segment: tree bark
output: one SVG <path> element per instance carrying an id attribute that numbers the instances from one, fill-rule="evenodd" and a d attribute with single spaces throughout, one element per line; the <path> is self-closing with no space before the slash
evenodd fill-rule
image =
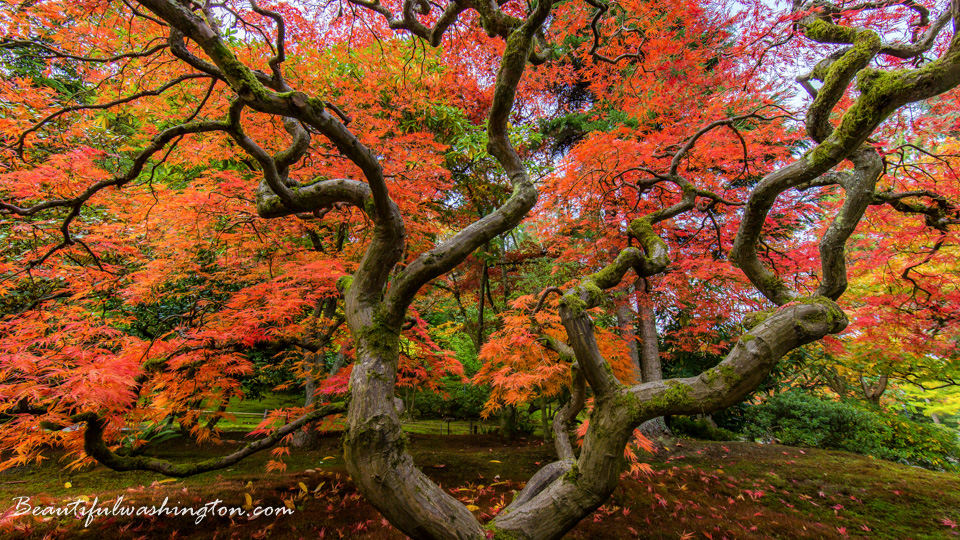
<path id="1" fill-rule="evenodd" d="M 887 375 L 881 375 L 876 384 L 872 385 L 867 382 L 863 375 L 860 375 L 860 379 L 861 387 L 866 398 L 870 403 L 879 407 L 881 398 L 887 387 L 888 379 Z"/>
<path id="2" fill-rule="evenodd" d="M 304 407 L 308 409 L 314 405 L 316 401 L 317 385 L 314 373 L 319 370 L 316 360 L 316 353 L 308 353 L 311 358 L 311 373 L 306 376 L 304 382 L 305 394 Z M 309 425 L 294 434 L 291 446 L 298 448 L 305 448 L 314 446 L 317 441 L 317 432 Z"/>
<path id="3" fill-rule="evenodd" d="M 481 278 L 479 290 L 478 305 L 477 328 L 477 334 L 476 341 L 478 345 L 477 348 L 478 352 L 483 345 L 485 341 L 484 321 L 485 295 L 485 291 L 487 287 L 488 273 L 488 267 L 486 261 L 484 260 L 481 273 Z"/>
<path id="4" fill-rule="evenodd" d="M 622 338 L 626 343 L 629 355 L 633 365 L 637 381 L 642 381 L 642 367 L 637 345 L 637 336 L 634 327 L 634 323 L 636 318 L 628 303 L 623 303 L 616 308 L 617 324 L 620 330 L 620 334 Z"/>
<path id="5" fill-rule="evenodd" d="M 399 341 L 399 328 L 390 329 L 380 326 L 375 332 L 359 330 L 357 341 L 358 360 L 351 375 L 351 398 L 344 441 L 344 459 L 348 471 L 361 492 L 394 526 L 413 538 L 483 539 L 483 530 L 471 512 L 450 495 L 427 478 L 416 466 L 406 450 L 407 439 L 401 428 L 399 399 L 393 397 Z"/>
<path id="6" fill-rule="evenodd" d="M 517 437 L 518 431 L 518 425 L 517 410 L 515 406 L 511 405 L 507 405 L 502 408 L 500 412 L 500 436 L 508 440 L 513 440 Z"/>
<path id="7" fill-rule="evenodd" d="M 639 307 L 639 315 L 641 346 L 641 355 L 640 353 L 642 379 L 644 383 L 663 380 L 662 367 L 659 352 L 659 345 L 654 306 L 650 293 L 644 289 L 637 292 Z"/>

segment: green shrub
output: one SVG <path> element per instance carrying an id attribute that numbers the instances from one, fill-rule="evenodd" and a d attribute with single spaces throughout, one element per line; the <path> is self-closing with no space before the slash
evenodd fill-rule
<path id="1" fill-rule="evenodd" d="M 889 455 L 877 456 L 934 470 L 959 470 L 958 464 L 960 460 L 960 449 L 955 432 L 947 427 L 915 422 L 895 415 L 885 414 L 881 420 L 889 430 L 890 436 L 884 443 L 884 448 Z"/>
<path id="2" fill-rule="evenodd" d="M 869 409 L 854 403 L 827 400 L 797 391 L 789 391 L 772 397 L 762 404 L 748 409 L 745 415 L 747 422 L 743 433 L 749 438 L 766 441 L 774 440 L 787 445 L 843 450 L 928 468 L 942 470 L 956 469 L 960 451 L 960 446 L 951 430 L 930 424 L 921 424 L 895 414 Z"/>
<path id="3" fill-rule="evenodd" d="M 424 391 L 418 392 L 414 400 L 414 407 L 418 416 L 425 418 L 444 418 L 479 419 L 483 407 L 489 396 L 489 388 L 485 386 L 480 386 L 447 379 L 441 386 L 441 392 Z"/>
<path id="4" fill-rule="evenodd" d="M 735 441 L 740 439 L 739 435 L 731 431 L 712 425 L 705 419 L 699 419 L 683 416 L 674 416 L 670 418 L 669 427 L 674 436 L 681 437 L 686 437 L 700 440 L 719 441 Z"/>
<path id="5" fill-rule="evenodd" d="M 791 391 L 773 396 L 761 405 L 748 409 L 746 416 L 747 421 L 744 432 L 750 438 L 762 440 L 777 440 L 785 445 L 828 448 L 875 455 L 882 446 L 882 441 L 889 437 L 888 428 L 880 422 L 878 415 L 848 403 L 824 400 L 801 392 Z"/>

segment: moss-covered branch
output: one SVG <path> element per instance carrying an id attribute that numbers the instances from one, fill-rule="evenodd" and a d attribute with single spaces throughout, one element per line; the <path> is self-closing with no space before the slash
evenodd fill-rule
<path id="1" fill-rule="evenodd" d="M 919 68 L 891 71 L 885 71 L 867 67 L 870 58 L 882 49 L 882 45 L 872 31 L 841 26 L 822 16 L 815 16 L 802 21 L 807 36 L 819 42 L 849 44 L 853 45 L 834 61 L 829 62 L 822 68 L 825 85 L 818 95 L 807 124 L 811 134 L 819 143 L 799 160 L 768 174 L 751 193 L 730 255 L 760 292 L 777 305 L 783 305 L 797 296 L 780 279 L 764 267 L 758 258 L 757 247 L 765 219 L 779 195 L 788 189 L 810 183 L 844 160 L 851 159 L 881 122 L 903 105 L 936 96 L 960 84 L 960 36 L 954 35 L 949 45 L 939 58 Z M 854 78 L 860 95 L 845 112 L 835 129 L 826 122 L 830 110 Z M 860 211 L 853 211 L 863 205 L 859 198 L 837 217 L 835 230 L 827 241 L 828 253 L 837 253 L 839 239 L 846 239 L 846 220 Z M 824 262 L 825 270 L 838 276 L 838 257 Z M 838 279 L 824 293 L 834 295 L 842 288 Z"/>
<path id="2" fill-rule="evenodd" d="M 822 276 L 816 295 L 837 300 L 847 288 L 847 275 L 845 251 L 845 243 L 856 228 L 868 207 L 872 203 L 877 181 L 884 169 L 883 162 L 877 151 L 871 147 L 865 146 L 851 156 L 851 160 L 854 164 L 854 172 L 844 182 L 845 197 L 844 203 L 821 238 L 819 249 L 821 260 Z"/>
<path id="3" fill-rule="evenodd" d="M 510 197 L 502 206 L 459 232 L 433 249 L 419 256 L 395 279 L 387 296 L 387 315 L 392 321 L 401 318 L 416 294 L 424 284 L 451 270 L 477 249 L 499 235 L 517 226 L 533 207 L 537 199 L 537 191 L 524 165 L 509 138 L 508 129 L 509 117 L 514 105 L 517 87 L 524 72 L 537 35 L 551 8 L 550 2 L 541 2 L 535 7 L 526 20 L 516 26 L 509 35 L 497 77 L 487 126 L 488 150 L 502 166 L 514 188 Z"/>
<path id="4" fill-rule="evenodd" d="M 815 74 L 822 80 L 823 84 L 816 94 L 814 101 L 808 110 L 805 121 L 808 135 L 817 142 L 821 142 L 833 132 L 833 128 L 829 123 L 830 113 L 846 92 L 851 82 L 858 72 L 867 66 L 880 50 L 881 44 L 879 36 L 873 31 L 866 29 L 853 29 L 839 26 L 817 19 L 805 26 L 806 36 L 819 42 L 834 43 L 848 43 L 853 45 L 845 49 L 840 57 L 830 63 L 821 77 L 816 69 Z"/>
<path id="5" fill-rule="evenodd" d="M 758 386 L 777 362 L 788 352 L 802 345 L 842 331 L 848 323 L 845 313 L 831 300 L 823 297 L 814 297 L 789 304 L 768 315 L 740 338 L 732 350 L 720 364 L 695 377 L 640 384 L 629 388 L 619 398 L 630 411 L 631 422 L 639 423 L 667 414 L 707 414 L 730 406 L 740 401 Z"/>
<path id="6" fill-rule="evenodd" d="M 596 395 L 589 427 L 579 456 L 569 465 L 571 456 L 558 462 L 550 472 L 565 471 L 546 486 L 539 485 L 536 494 L 510 506 L 510 512 L 502 512 L 490 523 L 493 530 L 507 532 L 518 538 L 559 538 L 586 513 L 601 505 L 616 487 L 622 470 L 622 451 L 636 426 L 649 419 L 668 414 L 708 413 L 733 404 L 755 389 L 783 354 L 801 345 L 842 330 L 848 324 L 845 315 L 831 299 L 817 297 L 785 306 L 769 316 L 743 336 L 721 364 L 696 377 L 646 383 L 630 387 L 618 386 Z"/>

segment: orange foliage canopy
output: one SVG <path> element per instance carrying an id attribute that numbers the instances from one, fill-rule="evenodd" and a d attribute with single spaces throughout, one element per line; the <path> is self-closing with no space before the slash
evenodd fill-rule
<path id="1" fill-rule="evenodd" d="M 0 444 L 9 450 L 1 467 L 16 466 L 39 457 L 49 442 L 65 446 L 82 461 L 82 431 L 49 431 L 48 427 L 70 425 L 72 414 L 94 410 L 108 420 L 107 439 L 129 438 L 120 429 L 134 428 L 133 448 L 145 442 L 149 433 L 176 420 L 200 440 L 218 436 L 214 420 L 227 416 L 225 406 L 244 397 L 244 385 L 277 369 L 293 377 L 275 388 L 294 389 L 307 377 L 318 377 L 323 398 L 340 399 L 346 393 L 350 365 L 331 376 L 311 365 L 310 352 L 321 337 L 327 338 L 325 368 L 337 351 L 350 357 L 352 346 L 339 314 L 321 309 L 327 299 L 338 298 L 337 279 L 354 271 L 372 228 L 355 209 L 335 208 L 328 215 L 262 221 L 253 206 L 260 172 L 246 154 L 224 134 L 199 132 L 177 136 L 132 179 L 94 192 L 75 216 L 66 210 L 27 216 L 5 215 L 0 230 L 7 246 L 0 260 L 2 311 L 0 331 L 0 411 L 10 416 L 0 424 Z M 16 17 L 3 15 L 7 41 L 45 34 L 44 44 L 9 51 L 28 64 L 23 75 L 0 80 L 0 129 L 3 135 L 0 195 L 19 205 L 75 197 L 136 167 L 137 154 L 168 127 L 193 119 L 205 121 L 226 115 L 232 97 L 220 84 L 165 55 L 165 30 L 121 6 L 95 1 L 22 5 Z M 474 109 L 464 70 L 477 68 L 442 52 L 426 52 L 399 41 L 383 43 L 343 19 L 320 30 L 302 10 L 282 5 L 292 40 L 287 63 L 298 84 L 329 96 L 353 116 L 353 126 L 390 157 L 384 160 L 394 199 L 409 216 L 407 230 L 411 256 L 432 244 L 454 214 L 421 201 L 440 199 L 451 186 L 440 119 L 431 124 L 438 108 Z M 460 363 L 436 344 L 426 323 L 417 316 L 405 333 L 399 385 L 433 389 L 441 376 L 462 374 Z M 315 142 L 314 154 L 291 173 L 303 182 L 349 174 L 354 167 L 328 143 Z M 246 112 L 246 133 L 273 152 L 283 148 L 289 135 L 276 119 Z M 102 58 L 105 51 L 160 51 L 115 62 L 84 62 L 76 58 Z M 255 64 L 266 59 L 255 44 L 236 41 L 243 61 Z M 268 431 L 300 408 L 275 412 L 261 427 Z M 309 45 L 319 41 L 335 42 L 350 35 L 341 44 L 320 48 Z M 471 91 L 482 101 L 484 92 L 475 84 Z"/>

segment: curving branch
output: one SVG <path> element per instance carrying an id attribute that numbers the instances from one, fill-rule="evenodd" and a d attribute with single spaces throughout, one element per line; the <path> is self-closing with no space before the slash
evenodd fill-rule
<path id="1" fill-rule="evenodd" d="M 372 195 L 368 185 L 360 181 L 345 179 L 331 179 L 317 182 L 299 187 L 296 195 L 297 205 L 307 208 L 311 211 L 333 207 L 337 203 L 344 202 L 365 211 L 372 205 Z M 257 193 L 257 211 L 259 216 L 265 218 L 276 218 L 295 214 L 298 211 L 288 206 L 272 189 L 262 184 Z"/>
<path id="2" fill-rule="evenodd" d="M 871 30 L 855 30 L 830 24 L 816 18 L 805 27 L 805 33 L 809 38 L 822 43 L 848 43 L 853 46 L 841 50 L 841 54 L 834 59 L 831 55 L 827 64 L 820 63 L 814 71 L 814 77 L 823 81 L 823 85 L 816 93 L 813 103 L 807 111 L 805 122 L 808 135 L 817 142 L 822 142 L 833 132 L 833 128 L 829 123 L 829 115 L 846 92 L 852 80 L 861 70 L 867 66 L 880 50 L 882 45 L 879 36 Z"/>
<path id="3" fill-rule="evenodd" d="M 257 14 L 272 19 L 277 26 L 277 34 L 275 44 L 275 55 L 267 62 L 273 74 L 273 82 L 277 85 L 284 85 L 284 79 L 279 66 L 286 60 L 285 45 L 285 24 L 281 15 L 277 12 L 260 7 L 256 0 L 249 0 L 251 7 Z"/>
<path id="4" fill-rule="evenodd" d="M 286 436 L 316 421 L 331 415 L 340 414 L 346 411 L 346 404 L 337 403 L 322 406 L 279 428 L 269 436 L 250 443 L 229 455 L 189 464 L 178 464 L 162 459 L 144 456 L 122 456 L 109 449 L 103 438 L 106 421 L 95 413 L 82 413 L 71 416 L 71 421 L 75 423 L 85 422 L 84 441 L 84 451 L 101 464 L 115 471 L 128 471 L 135 470 L 155 472 L 173 477 L 187 477 L 231 466 L 251 455 L 274 446 Z"/>
<path id="5" fill-rule="evenodd" d="M 543 307 L 547 299 L 551 293 L 555 293 L 562 296 L 563 292 L 559 287 L 547 287 L 542 291 L 537 303 L 531 314 L 535 314 L 539 312 Z"/>
<path id="6" fill-rule="evenodd" d="M 630 411 L 631 422 L 641 422 L 666 414 L 707 414 L 730 406 L 740 401 L 759 385 L 780 358 L 788 352 L 800 346 L 820 339 L 824 336 L 841 332 L 848 325 L 848 318 L 832 300 L 822 297 L 814 297 L 786 305 L 769 314 L 746 333 L 741 336 L 732 350 L 720 364 L 695 377 L 640 384 L 625 390 L 625 399 L 631 402 Z"/>
<path id="7" fill-rule="evenodd" d="M 911 296 L 915 297 L 917 291 L 921 291 L 926 294 L 928 301 L 932 296 L 931 292 L 923 288 L 914 278 L 910 277 L 910 272 L 921 266 L 930 262 L 943 246 L 947 238 L 946 233 L 941 233 L 934 244 L 921 260 L 907 265 L 901 273 L 901 278 L 911 283 L 914 289 Z"/>
<path id="8" fill-rule="evenodd" d="M 600 21 L 609 9 L 609 5 L 599 0 L 586 0 L 587 3 L 596 9 L 592 18 L 590 27 L 593 35 L 593 43 L 589 53 L 595 60 L 610 64 L 616 64 L 624 60 L 638 61 L 643 71 L 647 71 L 643 65 L 646 59 L 643 49 L 646 39 L 642 40 L 635 53 L 623 53 L 614 58 L 610 58 L 597 51 L 600 47 L 601 33 L 599 26 Z"/>
<path id="9" fill-rule="evenodd" d="M 597 398 L 585 440 L 579 456 L 574 462 L 569 458 L 548 466 L 555 479 L 547 485 L 538 482 L 537 493 L 525 498 L 522 504 L 510 505 L 511 512 L 502 512 L 490 523 L 494 530 L 503 530 L 522 538 L 558 539 L 587 513 L 601 505 L 617 486 L 622 468 L 620 453 L 632 435 L 634 427 L 647 420 L 668 414 L 706 414 L 736 403 L 754 389 L 782 355 L 794 348 L 840 331 L 847 325 L 847 318 L 830 299 L 815 298 L 784 307 L 743 336 L 721 364 L 697 377 L 645 383 L 630 387 L 620 386 Z"/>
<path id="10" fill-rule="evenodd" d="M 577 363 L 572 363 L 571 368 L 570 398 L 557 413 L 554 418 L 553 425 L 555 448 L 559 458 L 563 460 L 572 459 L 576 457 L 573 447 L 573 443 L 576 439 L 576 421 L 578 414 L 584 409 L 586 396 L 586 382 Z"/>
<path id="11" fill-rule="evenodd" d="M 423 39 L 435 47 L 439 46 L 446 31 L 470 5 L 470 2 L 459 0 L 451 0 L 431 28 L 419 21 L 418 15 L 428 15 L 432 9 L 431 4 L 425 0 L 404 0 L 401 18 L 397 18 L 392 11 L 377 0 L 347 0 L 352 4 L 377 13 L 384 17 L 389 27 L 394 30 L 403 30 Z"/>
<path id="12" fill-rule="evenodd" d="M 941 32 L 952 19 L 953 15 L 953 9 L 947 9 L 912 44 L 883 44 L 879 53 L 902 59 L 909 59 L 918 57 L 931 49 Z M 921 22 L 920 26 L 926 26 L 926 22 Z"/>
<path id="13" fill-rule="evenodd" d="M 43 263 L 54 253 L 75 243 L 70 233 L 70 225 L 80 214 L 85 204 L 95 195 L 106 188 L 123 186 L 138 178 L 149 160 L 172 141 L 185 135 L 229 130 L 231 125 L 230 121 L 203 121 L 183 124 L 166 129 L 154 137 L 149 145 L 140 151 L 133 159 L 133 163 L 126 172 L 118 176 L 95 183 L 76 196 L 66 199 L 52 199 L 27 207 L 22 207 L 0 200 L 0 212 L 15 214 L 23 216 L 30 216 L 56 208 L 68 208 L 69 212 L 59 226 L 63 238 L 61 242 L 50 249 L 41 257 L 26 264 L 25 269 L 29 270 Z"/>
<path id="14" fill-rule="evenodd" d="M 195 69 L 219 80 L 226 80 L 225 77 L 218 67 L 213 64 L 194 55 L 186 46 L 184 34 L 174 27 L 171 26 L 168 37 L 168 45 L 172 54 Z"/>
<path id="15" fill-rule="evenodd" d="M 26 40 L 20 40 L 5 38 L 0 38 L 0 49 L 31 48 L 31 47 L 39 49 L 50 55 L 39 59 L 60 58 L 74 60 L 89 63 L 113 63 L 124 59 L 139 58 L 152 56 L 169 46 L 165 44 L 158 44 L 136 52 L 122 53 L 106 57 L 88 56 L 79 55 L 57 49 L 36 41 Z"/>
<path id="16" fill-rule="evenodd" d="M 915 12 L 919 19 L 908 26 L 916 29 L 927 27 L 924 32 L 913 37 L 910 44 L 883 44 L 880 53 L 903 59 L 909 59 L 917 57 L 930 50 L 942 30 L 954 15 L 954 7 L 946 9 L 931 25 L 929 9 L 913 0 L 886 0 L 874 2 L 866 2 L 851 6 L 839 6 L 830 2 L 816 2 L 820 12 L 813 16 L 829 23 L 833 22 L 841 14 L 872 10 L 881 10 L 892 6 L 901 5 Z"/>
<path id="17" fill-rule="evenodd" d="M 263 173 L 266 186 L 281 200 L 283 204 L 294 213 L 311 211 L 315 209 L 304 205 L 299 194 L 289 187 L 281 173 L 281 169 L 275 157 L 270 155 L 254 141 L 245 134 L 238 122 L 228 132 L 231 136 L 244 151 L 255 159 L 260 165 Z"/>
<path id="18" fill-rule="evenodd" d="M 834 93 L 823 97 L 824 91 L 819 92 L 817 99 L 821 105 L 820 112 L 808 117 L 808 128 L 814 137 L 823 137 L 819 143 L 799 160 L 767 175 L 751 193 L 730 256 L 760 292 L 777 305 L 783 305 L 797 296 L 776 276 L 764 267 L 758 258 L 757 247 L 766 217 L 779 195 L 788 189 L 802 186 L 814 181 L 842 161 L 851 158 L 882 121 L 903 105 L 938 95 L 960 84 L 960 38 L 955 37 L 941 57 L 922 67 L 911 70 L 885 71 L 865 67 L 856 72 L 859 97 L 843 115 L 835 129 L 824 121 L 833 105 Z M 839 26 L 821 18 L 801 20 L 807 37 L 819 42 L 853 44 L 858 51 L 841 57 L 856 65 L 879 49 L 879 39 L 870 31 Z M 850 70 L 848 62 L 838 60 L 828 69 L 838 82 L 830 88 L 843 87 Z"/>
<path id="19" fill-rule="evenodd" d="M 403 270 L 391 286 L 386 298 L 388 320 L 395 321 L 402 316 L 420 288 L 430 281 L 450 271 L 478 248 L 504 232 L 516 227 L 537 201 L 537 191 L 523 163 L 509 139 L 508 126 L 510 113 L 513 107 L 517 87 L 527 62 L 536 35 L 549 13 L 551 4 L 543 1 L 509 37 L 497 77 L 491 109 L 488 119 L 488 150 L 501 165 L 514 187 L 513 194 L 503 205 L 481 219 L 473 223 L 436 247 L 422 254 Z"/>
<path id="20" fill-rule="evenodd" d="M 873 201 L 877 181 L 884 170 L 883 160 L 874 148 L 866 146 L 851 155 L 850 159 L 854 165 L 854 172 L 844 181 L 845 197 L 843 205 L 828 227 L 821 239 L 819 249 L 822 271 L 821 282 L 814 296 L 823 296 L 836 301 L 847 288 L 847 275 L 845 249 L 846 242 L 856 228 L 868 207 Z"/>
<path id="21" fill-rule="evenodd" d="M 631 233 L 640 240 L 645 253 L 635 248 L 627 248 L 621 251 L 614 262 L 598 272 L 583 279 L 581 283 L 564 293 L 560 302 L 560 315 L 573 351 L 584 377 L 596 395 L 602 397 L 621 385 L 600 353 L 596 341 L 593 322 L 587 311 L 601 303 L 604 298 L 603 291 L 619 284 L 630 269 L 634 269 L 639 277 L 647 277 L 663 272 L 670 263 L 666 243 L 655 234 L 648 218 L 640 218 L 631 223 Z"/>
<path id="22" fill-rule="evenodd" d="M 186 81 L 210 77 L 205 74 L 188 74 L 177 77 L 155 89 L 138 92 L 112 101 L 98 104 L 68 106 L 51 113 L 32 126 L 21 132 L 13 146 L 17 148 L 20 159 L 26 161 L 24 157 L 24 147 L 27 137 L 32 133 L 40 129 L 46 124 L 67 113 L 86 110 L 105 110 L 149 96 L 157 96 L 170 89 Z"/>
<path id="23" fill-rule="evenodd" d="M 284 83 L 252 69 L 240 62 L 215 28 L 208 23 L 209 17 L 201 17 L 183 4 L 170 0 L 140 0 L 141 4 L 180 33 L 184 37 L 194 41 L 212 61 L 216 71 L 228 83 L 244 105 L 259 112 L 298 120 L 321 134 L 334 144 L 340 153 L 361 169 L 374 203 L 365 208 L 375 224 L 373 239 L 355 275 L 356 281 L 346 298 L 347 310 L 356 312 L 362 321 L 369 323 L 374 316 L 371 306 L 381 298 L 391 271 L 403 256 L 404 234 L 403 219 L 395 202 L 390 198 L 380 162 L 376 155 L 367 147 L 334 116 L 327 111 L 325 101 L 291 89 Z M 230 135 L 262 165 L 267 186 L 294 212 L 308 212 L 315 209 L 306 206 L 282 180 L 276 161 L 245 135 L 238 126 Z M 351 325 L 355 332 L 360 327 Z M 397 323 L 402 324 L 402 315 Z"/>
<path id="24" fill-rule="evenodd" d="M 899 212 L 909 214 L 923 215 L 926 225 L 946 234 L 948 225 L 960 224 L 960 205 L 951 202 L 939 194 L 924 190 L 898 193 L 890 192 L 874 193 L 871 205 L 880 205 L 887 204 Z M 910 198 L 929 198 L 934 204 L 928 205 L 904 200 Z"/>

